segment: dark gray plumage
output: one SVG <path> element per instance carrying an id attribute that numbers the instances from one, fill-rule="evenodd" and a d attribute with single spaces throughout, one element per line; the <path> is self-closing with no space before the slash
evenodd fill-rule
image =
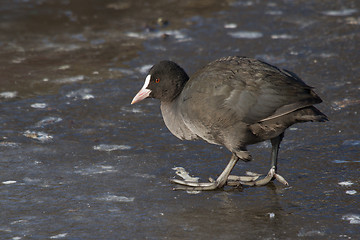
<path id="1" fill-rule="evenodd" d="M 195 73 L 190 79 L 182 68 L 170 61 L 163 61 L 153 66 L 149 72 L 149 83 L 134 97 L 133 104 L 147 97 L 158 98 L 161 102 L 161 110 L 166 126 L 176 137 L 187 140 L 202 139 L 213 144 L 223 145 L 232 152 L 235 163 L 239 158 L 245 161 L 251 160 L 251 155 L 246 151 L 246 146 L 267 140 L 272 140 L 273 146 L 273 155 L 276 150 L 276 156 L 272 157 L 275 177 L 277 152 L 284 132 L 288 127 L 298 122 L 317 121 L 326 121 L 327 117 L 312 105 L 323 102 L 315 92 L 298 77 L 293 73 L 283 70 L 261 61 L 245 57 L 225 57 L 210 63 Z M 193 186 L 197 189 L 206 190 L 203 185 L 199 186 L 182 181 L 177 180 L 174 182 L 189 186 Z M 225 185 L 229 174 L 227 174 L 226 179 L 220 179 Z M 211 189 L 223 186 L 219 185 Z"/>

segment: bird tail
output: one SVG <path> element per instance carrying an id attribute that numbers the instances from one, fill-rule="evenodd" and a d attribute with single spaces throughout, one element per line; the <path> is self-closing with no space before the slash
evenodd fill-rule
<path id="1" fill-rule="evenodd" d="M 297 114 L 296 118 L 298 121 L 305 122 L 309 121 L 316 122 L 324 122 L 329 121 L 328 117 L 314 106 L 310 106 L 297 110 L 296 112 Z"/>

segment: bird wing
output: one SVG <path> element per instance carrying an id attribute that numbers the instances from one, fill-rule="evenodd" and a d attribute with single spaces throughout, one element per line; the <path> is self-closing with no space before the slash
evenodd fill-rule
<path id="1" fill-rule="evenodd" d="M 196 116 L 188 116 L 209 124 L 232 124 L 236 121 L 241 121 L 247 124 L 252 124 L 281 116 L 301 108 L 322 102 L 321 100 L 312 90 L 312 88 L 307 85 L 298 77 L 294 74 L 288 71 L 279 69 L 271 65 L 258 60 L 242 57 L 230 57 L 220 59 L 209 64 L 193 75 L 187 84 L 183 96 L 183 101 L 191 98 L 197 101 L 190 101 L 185 105 L 189 108 L 188 112 L 192 113 L 196 112 Z"/>

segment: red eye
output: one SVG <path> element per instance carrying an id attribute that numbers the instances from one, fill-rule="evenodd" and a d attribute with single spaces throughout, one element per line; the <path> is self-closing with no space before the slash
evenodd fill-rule
<path id="1" fill-rule="evenodd" d="M 154 81 L 157 83 L 161 82 L 160 81 L 160 79 L 158 78 Z"/>

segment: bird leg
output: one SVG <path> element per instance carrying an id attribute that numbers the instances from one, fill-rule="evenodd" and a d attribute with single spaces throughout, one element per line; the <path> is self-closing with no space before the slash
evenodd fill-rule
<path id="1" fill-rule="evenodd" d="M 287 186 L 289 185 L 287 181 L 280 175 L 276 173 L 277 169 L 277 161 L 280 144 L 284 136 L 284 132 L 278 136 L 272 139 L 271 140 L 272 145 L 271 162 L 271 168 L 267 175 L 263 178 L 260 178 L 260 174 L 246 172 L 247 176 L 237 176 L 229 175 L 227 185 L 232 186 L 242 185 L 255 186 L 261 186 L 265 185 L 271 181 L 271 180 L 276 179 L 281 183 Z"/>
<path id="2" fill-rule="evenodd" d="M 184 186 L 179 186 L 174 188 L 173 190 L 182 190 L 193 191 L 212 190 L 216 190 L 214 189 L 222 188 L 227 183 L 230 173 L 239 159 L 235 154 L 233 154 L 228 164 L 225 168 L 224 170 L 216 180 L 210 180 L 210 182 L 206 183 L 201 183 L 176 179 L 171 179 L 170 182 L 182 185 Z"/>

